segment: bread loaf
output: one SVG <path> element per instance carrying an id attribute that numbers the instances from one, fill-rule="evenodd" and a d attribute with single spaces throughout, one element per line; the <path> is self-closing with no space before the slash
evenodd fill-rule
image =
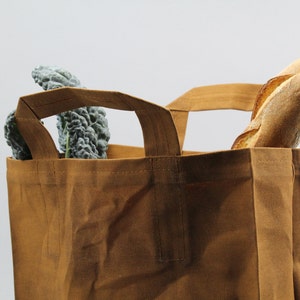
<path id="1" fill-rule="evenodd" d="M 254 147 L 286 147 L 290 148 L 297 147 L 299 142 L 300 130 L 300 60 L 297 60 L 285 69 L 276 77 L 271 79 L 262 87 L 257 96 L 253 110 L 250 123 L 242 134 L 237 138 L 233 144 L 232 149 L 236 149 Z"/>

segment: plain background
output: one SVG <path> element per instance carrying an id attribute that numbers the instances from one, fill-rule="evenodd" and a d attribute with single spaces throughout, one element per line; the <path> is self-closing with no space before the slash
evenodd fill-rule
<path id="1" fill-rule="evenodd" d="M 13 275 L 6 184 L 6 167 L 5 158 L 11 155 L 10 149 L 5 143 L 3 128 L 7 114 L 14 109 L 20 96 L 41 91 L 40 87 L 31 79 L 31 70 L 38 65 L 57 65 L 65 68 L 78 77 L 86 87 L 96 89 L 115 90 L 136 96 L 164 106 L 188 90 L 196 86 L 235 82 L 263 83 L 296 59 L 300 58 L 300 1 L 258 0 L 132 0 L 53 0 L 49 1 L 25 0 L 11 0 L 1 2 L 0 14 L 1 52 L 0 58 L 1 116 L 2 121 L 0 144 L 1 152 L 0 169 L 1 173 L 0 180 L 1 197 L 0 204 L 0 299 L 14 299 L 13 288 Z M 249 113 L 226 111 L 219 112 L 204 112 L 191 114 L 185 148 L 191 150 L 220 150 L 229 149 L 235 136 L 245 127 L 249 120 Z M 141 130 L 134 114 L 122 112 L 106 111 L 112 136 L 111 143 L 142 145 Z M 44 120 L 55 137 L 55 118 Z"/>

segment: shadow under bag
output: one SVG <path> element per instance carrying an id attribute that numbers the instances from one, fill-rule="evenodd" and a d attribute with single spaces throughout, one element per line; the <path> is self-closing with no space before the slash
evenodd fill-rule
<path id="1" fill-rule="evenodd" d="M 260 85 L 246 84 L 228 84 L 196 88 L 164 107 L 120 93 L 72 88 L 63 88 L 21 97 L 16 112 L 18 127 L 30 149 L 33 159 L 24 161 L 7 158 L 7 178 L 13 252 L 15 290 L 16 300 L 57 300 L 110 299 L 149 300 L 153 299 L 254 300 L 283 300 L 300 299 L 300 149 L 256 148 L 205 153 L 182 151 L 188 112 L 212 109 L 230 109 L 251 110 Z M 52 139 L 39 120 L 77 107 L 97 105 L 115 109 L 135 111 L 141 124 L 144 138 L 144 148 L 116 145 L 109 145 L 108 159 L 62 159 Z"/>

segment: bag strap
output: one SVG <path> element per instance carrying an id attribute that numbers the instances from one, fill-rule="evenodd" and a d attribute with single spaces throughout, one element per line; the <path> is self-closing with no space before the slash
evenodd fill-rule
<path id="1" fill-rule="evenodd" d="M 262 86 L 259 84 L 236 83 L 232 84 L 222 84 L 198 87 L 191 89 L 181 96 L 166 106 L 170 111 L 173 117 L 173 120 L 177 129 L 180 146 L 182 150 L 184 141 L 188 118 L 188 113 L 194 111 L 212 110 L 221 109 L 234 109 L 247 111 L 251 111 L 252 109 L 258 93 Z"/>
<path id="2" fill-rule="evenodd" d="M 49 133 L 40 121 L 43 118 L 55 115 L 62 112 L 86 106 L 101 106 L 109 108 L 130 111 L 135 111 L 142 128 L 144 140 L 145 156 L 169 156 L 180 155 L 181 150 L 179 145 L 176 128 L 169 110 L 165 108 L 131 96 L 117 92 L 93 90 L 65 87 L 57 89 L 25 96 L 20 98 L 18 104 L 15 114 L 17 126 L 31 152 L 33 159 L 58 158 L 59 154 L 57 149 Z"/>

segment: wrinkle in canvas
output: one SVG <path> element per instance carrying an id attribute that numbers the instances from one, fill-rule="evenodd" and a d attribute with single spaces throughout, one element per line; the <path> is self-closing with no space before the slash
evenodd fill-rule
<path id="1" fill-rule="evenodd" d="M 55 170 L 48 170 L 49 162 L 39 164 L 39 184 L 33 174 L 38 170 L 26 163 L 26 170 L 31 178 L 13 177 L 10 184 L 11 206 L 13 222 L 15 258 L 27 256 L 29 264 L 17 264 L 29 275 L 26 283 L 32 288 L 24 294 L 29 300 L 34 298 L 66 300 L 73 299 L 148 299 L 203 299 L 207 300 L 222 299 L 282 299 L 282 294 L 292 298 L 294 287 L 289 283 L 292 279 L 297 283 L 297 271 L 293 277 L 292 257 L 292 232 L 292 211 L 291 204 L 293 172 L 288 152 L 267 149 L 265 154 L 256 150 L 231 151 L 222 153 L 194 155 L 177 158 L 158 158 L 154 164 L 152 159 L 108 161 L 99 168 L 89 162 L 83 172 L 84 161 L 74 163 L 66 160 L 54 162 Z M 27 233 L 22 228 L 34 232 L 35 244 L 17 235 L 21 232 Z M 273 163 L 261 164 L 261 155 L 268 155 L 268 161 L 281 161 L 280 165 Z M 159 260 L 158 252 L 164 250 L 165 260 Z M 45 265 L 33 272 L 31 268 L 40 264 Z M 180 258 L 183 252 L 183 260 L 170 260 L 167 258 Z M 38 289 L 34 287 L 33 282 L 41 282 Z M 32 264 L 33 252 L 36 265 Z M 31 198 L 35 198 L 35 202 L 27 202 Z M 21 251 L 17 244 L 24 245 Z M 28 210 L 27 217 L 21 215 Z M 297 258 L 294 254 L 295 266 Z"/>

